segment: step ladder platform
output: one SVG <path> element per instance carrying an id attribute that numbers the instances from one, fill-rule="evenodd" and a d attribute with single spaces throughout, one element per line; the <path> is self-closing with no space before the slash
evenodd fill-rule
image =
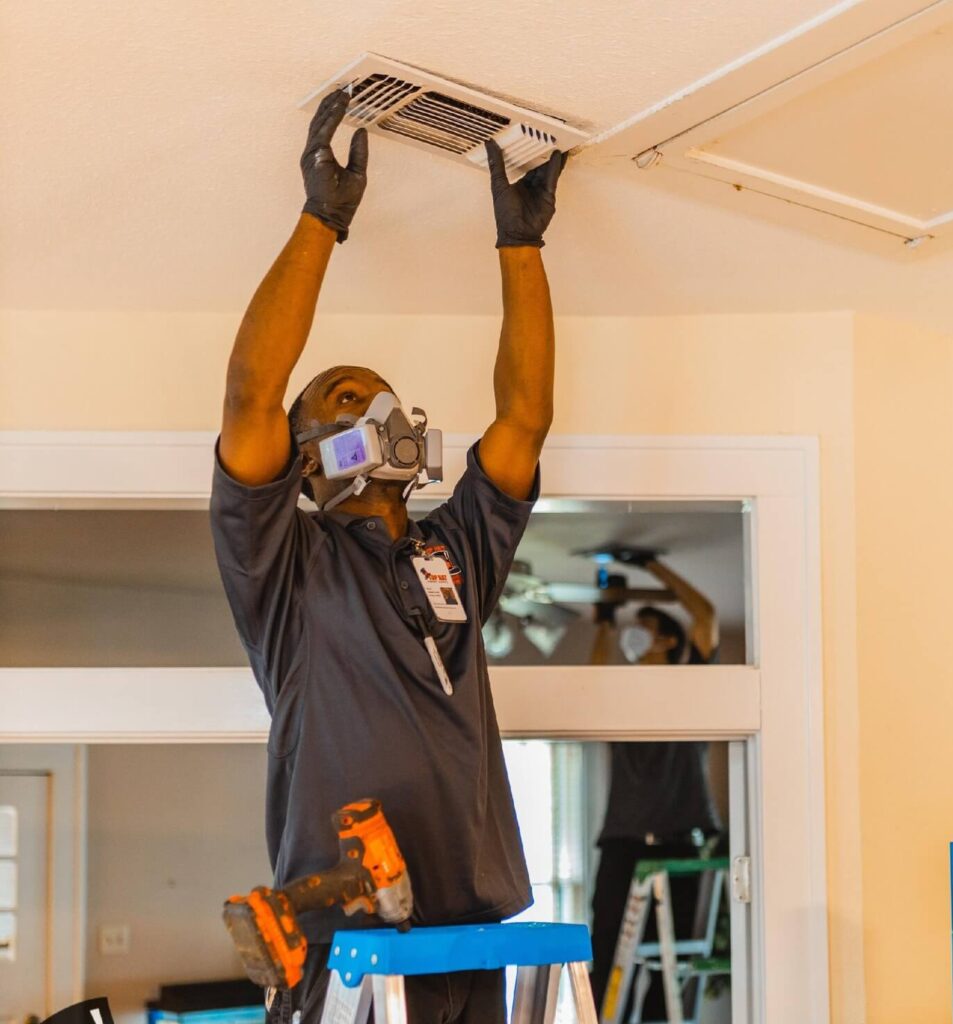
<path id="1" fill-rule="evenodd" d="M 714 857 L 709 859 L 685 858 L 658 860 L 643 860 L 638 862 L 635 873 L 637 878 L 642 881 L 651 876 L 665 871 L 670 877 L 677 876 L 693 876 L 716 870 L 728 870 L 730 866 L 729 857 Z"/>
<path id="2" fill-rule="evenodd" d="M 418 975 L 480 969 L 491 970 L 511 965 L 536 966 L 584 962 L 591 959 L 591 939 L 586 925 L 534 923 L 421 927 L 403 933 L 393 929 L 380 929 L 337 931 L 333 940 L 327 968 L 337 971 L 344 985 L 349 988 L 358 987 L 366 975 Z"/>

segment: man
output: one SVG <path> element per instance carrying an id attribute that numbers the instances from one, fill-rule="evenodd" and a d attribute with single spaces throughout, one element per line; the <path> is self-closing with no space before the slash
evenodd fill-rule
<path id="1" fill-rule="evenodd" d="M 637 861 L 698 857 L 701 848 L 722 830 L 709 785 L 707 742 L 632 742 L 611 744 L 610 790 L 604 823 L 598 841 L 600 857 L 593 897 L 593 970 L 591 978 L 596 1006 L 600 1008 L 605 992 L 634 869 Z M 648 554 L 640 565 L 670 590 L 688 614 L 691 624 L 687 635 L 679 620 L 660 609 L 645 605 L 636 615 L 636 625 L 622 633 L 627 656 L 642 665 L 707 664 L 716 658 L 720 632 L 715 609 L 709 600 L 673 570 Z M 697 877 L 670 879 L 676 939 L 691 938 L 698 887 Z M 606 664 L 609 634 L 614 628 L 614 608 L 609 615 L 597 606 L 597 630 L 593 648 L 593 663 Z M 641 1019 L 651 1021 L 667 1020 L 661 981 L 656 974 L 646 996 Z M 656 941 L 652 914 L 646 941 Z"/>
<path id="2" fill-rule="evenodd" d="M 323 100 L 311 124 L 302 165 L 307 201 L 293 235 L 260 286 L 243 320 L 230 359 L 212 502 L 212 526 L 221 574 L 238 629 L 272 717 L 268 746 L 267 837 L 276 885 L 326 869 L 339 858 L 330 816 L 339 805 L 366 796 L 379 797 L 407 861 L 415 895 L 415 924 L 499 921 L 524 909 L 532 900 L 488 682 L 480 628 L 495 605 L 539 489 L 537 461 L 552 418 L 554 331 L 547 280 L 541 258 L 542 236 L 555 210 L 555 187 L 565 159 L 560 154 L 510 186 L 499 148 L 487 143 L 503 290 L 503 323 L 494 374 L 496 417 L 468 457 L 467 469 L 450 499 L 418 524 L 407 517 L 406 482 L 375 479 L 330 509 L 307 514 L 296 507 L 302 485 L 322 510 L 351 483 L 325 474 L 317 437 L 297 443 L 343 415 L 361 416 L 388 385 L 378 373 L 363 367 L 335 367 L 313 378 L 286 415 L 281 404 L 289 378 L 308 338 L 320 287 L 335 241 L 344 242 L 365 188 L 368 153 L 366 130 L 353 134 L 347 167 L 339 166 L 329 144 L 347 109 L 348 95 L 339 90 Z M 407 980 L 410 1022 L 504 1020 L 502 972 L 471 972 Z M 269 1020 L 318 1022 L 328 981 L 328 943 L 337 928 L 374 926 L 375 921 L 332 913 L 301 916 L 309 947 L 304 980 L 290 992 L 269 996 Z M 413 560 L 429 553 L 442 553 L 454 576 L 466 623 L 441 621 L 429 603 Z"/>

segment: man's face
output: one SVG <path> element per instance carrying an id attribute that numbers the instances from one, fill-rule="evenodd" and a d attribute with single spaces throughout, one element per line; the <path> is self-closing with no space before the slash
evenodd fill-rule
<path id="1" fill-rule="evenodd" d="M 636 622 L 650 633 L 652 637 L 652 646 L 639 661 L 646 663 L 660 663 L 667 660 L 669 651 L 675 647 L 677 642 L 675 638 L 660 633 L 657 619 L 650 613 L 641 611 L 636 614 Z"/>
<path id="2" fill-rule="evenodd" d="M 358 418 L 364 415 L 376 395 L 385 391 L 393 393 L 387 382 L 375 372 L 365 367 L 349 366 L 337 366 L 320 375 L 310 386 L 303 402 L 299 425 L 302 432 L 313 426 L 335 422 L 339 416 L 348 415 Z M 309 477 L 316 501 L 321 505 L 347 486 L 348 481 L 330 481 L 323 477 L 318 439 L 302 444 L 305 461 L 302 474 Z"/>

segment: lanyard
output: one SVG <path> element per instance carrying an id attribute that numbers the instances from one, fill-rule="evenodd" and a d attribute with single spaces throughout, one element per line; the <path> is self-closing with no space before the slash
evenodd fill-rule
<path id="1" fill-rule="evenodd" d="M 454 692 L 453 686 L 434 638 L 431 634 L 421 610 L 414 610 L 411 612 L 418 620 L 423 638 L 424 646 L 428 653 L 436 673 L 445 693 L 449 696 Z"/>
<path id="2" fill-rule="evenodd" d="M 423 638 L 423 642 L 444 692 L 449 696 L 454 692 L 453 686 L 435 640 L 430 631 L 423 610 L 415 609 L 410 612 L 417 618 Z M 415 538 L 411 538 L 413 549 L 412 557 L 425 557 L 426 553 L 423 542 Z"/>

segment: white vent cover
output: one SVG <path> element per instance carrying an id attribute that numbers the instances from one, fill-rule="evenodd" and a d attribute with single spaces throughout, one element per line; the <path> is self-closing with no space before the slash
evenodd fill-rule
<path id="1" fill-rule="evenodd" d="M 512 179 L 545 162 L 554 150 L 567 151 L 587 141 L 589 134 L 560 120 L 519 106 L 382 56 L 368 53 L 361 56 L 309 95 L 299 106 L 314 111 L 321 99 L 336 88 L 347 87 L 352 95 L 344 121 L 355 128 L 362 127 L 468 164 L 487 168 L 484 141 L 493 137 L 502 150 L 508 174 Z"/>

